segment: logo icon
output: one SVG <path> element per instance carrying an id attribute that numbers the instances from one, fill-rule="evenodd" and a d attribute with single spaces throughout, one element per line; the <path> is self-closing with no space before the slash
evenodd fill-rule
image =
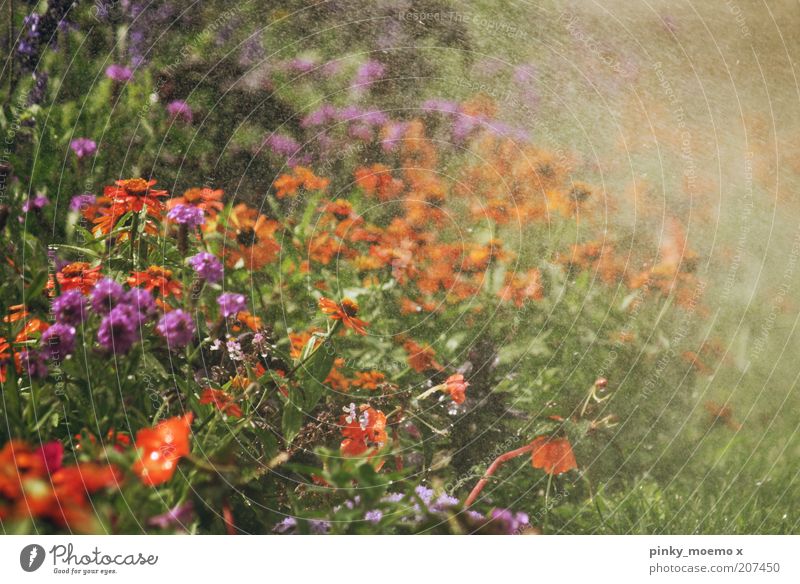
<path id="1" fill-rule="evenodd" d="M 23 570 L 27 572 L 33 572 L 40 568 L 45 559 L 45 551 L 43 547 L 37 544 L 30 544 L 23 548 L 20 554 L 20 564 Z"/>

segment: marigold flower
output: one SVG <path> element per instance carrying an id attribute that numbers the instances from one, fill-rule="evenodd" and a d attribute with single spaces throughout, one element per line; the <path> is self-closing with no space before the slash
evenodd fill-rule
<path id="1" fill-rule="evenodd" d="M 203 392 L 199 401 L 200 405 L 212 405 L 224 414 L 236 418 L 242 417 L 242 409 L 234 402 L 234 398 L 228 393 L 222 390 L 207 388 Z"/>
<path id="2" fill-rule="evenodd" d="M 366 335 L 366 328 L 369 323 L 357 318 L 359 307 L 355 301 L 346 297 L 339 303 L 328 298 L 322 297 L 319 301 L 319 306 L 322 312 L 327 315 L 333 320 L 337 320 L 342 322 L 344 326 L 351 329 L 358 334 L 362 335 Z"/>
<path id="3" fill-rule="evenodd" d="M 231 240 L 230 244 L 226 242 L 225 255 L 228 265 L 233 267 L 241 261 L 248 270 L 257 270 L 275 259 L 281 248 L 279 243 L 274 238 L 276 231 L 280 228 L 280 224 L 261 215 L 255 210 L 244 204 L 240 204 L 233 209 L 228 219 L 232 229 L 227 232 L 227 237 Z"/>
<path id="4" fill-rule="evenodd" d="M 137 432 L 135 444 L 140 456 L 133 468 L 134 472 L 139 476 L 143 483 L 152 486 L 156 486 L 168 481 L 172 478 L 180 458 L 189 454 L 190 450 L 189 437 L 193 416 L 191 412 L 184 415 L 171 418 L 160 423 L 153 428 L 142 429 Z"/>
<path id="5" fill-rule="evenodd" d="M 533 446 L 532 455 L 532 467 L 542 469 L 547 473 L 553 475 L 558 475 L 574 469 L 578 468 L 572 448 L 568 439 L 564 438 L 556 438 L 545 436 L 539 436 L 532 441 L 531 446 Z"/>

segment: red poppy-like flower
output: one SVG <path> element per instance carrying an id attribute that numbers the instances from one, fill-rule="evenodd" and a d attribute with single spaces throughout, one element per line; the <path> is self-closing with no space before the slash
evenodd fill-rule
<path id="1" fill-rule="evenodd" d="M 189 437 L 193 414 L 188 413 L 183 416 L 174 417 L 160 423 L 153 428 L 146 428 L 138 431 L 136 437 L 136 447 L 140 453 L 140 458 L 134 465 L 133 470 L 146 485 L 155 486 L 166 482 L 172 478 L 180 458 L 189 454 L 190 450 Z"/>
<path id="2" fill-rule="evenodd" d="M 319 306 L 322 312 L 327 315 L 333 320 L 339 320 L 348 328 L 361 335 L 366 335 L 366 328 L 369 323 L 357 318 L 359 307 L 355 301 L 349 298 L 345 298 L 339 303 L 327 298 L 323 297 L 319 299 Z"/>
<path id="3" fill-rule="evenodd" d="M 74 289 L 78 289 L 84 294 L 88 294 L 94 286 L 101 278 L 101 265 L 92 268 L 87 262 L 73 262 L 63 267 L 56 275 L 56 279 L 60 287 L 62 292 Z M 52 291 L 55 287 L 53 280 L 49 280 L 47 288 Z"/>
<path id="4" fill-rule="evenodd" d="M 569 440 L 565 438 L 556 438 L 544 436 L 539 436 L 532 441 L 531 446 L 533 446 L 532 455 L 532 467 L 542 469 L 547 473 L 553 475 L 558 475 L 573 469 L 578 469 L 576 460 Z"/>
<path id="5" fill-rule="evenodd" d="M 386 429 L 386 416 L 380 411 L 365 404 L 360 406 L 358 412 L 352 403 L 346 415 L 341 416 L 340 422 L 344 439 L 341 443 L 340 449 L 342 454 L 348 456 L 358 456 L 365 453 L 369 448 L 373 448 L 372 455 L 378 452 L 388 440 Z"/>
<path id="6" fill-rule="evenodd" d="M 207 388 L 203 392 L 199 401 L 200 405 L 213 405 L 224 414 L 236 418 L 242 417 L 242 409 L 234 402 L 234 398 L 228 393 L 222 390 Z"/>
<path id="7" fill-rule="evenodd" d="M 470 383 L 466 381 L 465 382 L 463 374 L 453 374 L 445 382 L 446 387 L 453 401 L 458 404 L 462 404 L 466 400 L 465 392 Z"/>
<path id="8" fill-rule="evenodd" d="M 173 278 L 173 271 L 159 266 L 150 266 L 147 270 L 138 272 L 133 272 L 126 282 L 133 287 L 142 287 L 151 292 L 157 289 L 163 299 L 172 296 L 180 297 L 182 293 L 181 283 Z"/>

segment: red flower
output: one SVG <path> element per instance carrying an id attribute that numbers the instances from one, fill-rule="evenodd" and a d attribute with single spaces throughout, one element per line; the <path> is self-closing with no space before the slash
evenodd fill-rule
<path id="1" fill-rule="evenodd" d="M 342 454 L 348 456 L 358 456 L 364 454 L 371 447 L 375 447 L 371 454 L 377 453 L 388 440 L 386 429 L 386 417 L 381 411 L 364 404 L 356 411 L 355 405 L 351 404 L 347 415 L 341 416 L 340 422 L 344 439 L 341 443 L 340 449 Z"/>
<path id="2" fill-rule="evenodd" d="M 173 274 L 171 270 L 158 266 L 151 266 L 145 271 L 137 272 L 133 272 L 126 282 L 133 287 L 142 287 L 151 292 L 157 289 L 163 299 L 172 295 L 178 297 L 182 295 L 181 283 L 173 279 Z"/>
<path id="3" fill-rule="evenodd" d="M 91 268 L 88 263 L 82 262 L 73 262 L 63 267 L 56 275 L 57 280 L 62 292 L 74 289 L 78 289 L 84 294 L 88 294 L 94 286 L 101 278 L 100 270 L 102 266 Z M 47 288 L 51 290 L 55 288 L 55 284 L 51 279 L 48 283 Z"/>
<path id="4" fill-rule="evenodd" d="M 436 361 L 434 350 L 428 346 L 424 347 L 411 340 L 407 340 L 403 346 L 408 356 L 408 363 L 415 371 L 421 373 L 431 369 L 439 371 L 443 369 L 442 365 Z"/>
<path id="5" fill-rule="evenodd" d="M 539 436 L 532 441 L 531 446 L 533 446 L 532 455 L 532 467 L 542 469 L 547 473 L 553 475 L 558 475 L 573 469 L 578 469 L 576 460 L 569 440 L 565 438 L 555 438 L 544 436 Z"/>
<path id="6" fill-rule="evenodd" d="M 465 382 L 463 374 L 453 374 L 445 382 L 446 387 L 453 401 L 458 404 L 462 404 L 465 400 L 465 392 L 470 383 L 466 381 Z"/>
<path id="7" fill-rule="evenodd" d="M 164 205 L 159 199 L 168 196 L 168 192 L 164 190 L 155 190 L 151 188 L 158 181 L 154 180 L 149 181 L 140 178 L 115 181 L 115 186 L 104 187 L 104 196 L 109 198 L 112 202 L 123 205 L 126 212 L 131 211 L 138 213 L 146 206 L 149 214 L 157 216 L 163 211 Z"/>
<path id="8" fill-rule="evenodd" d="M 207 405 L 212 404 L 223 413 L 232 417 L 238 418 L 242 417 L 242 411 L 240 407 L 234 403 L 233 398 L 230 394 L 222 390 L 218 390 L 207 388 L 202 393 L 199 403 L 202 405 Z"/>
<path id="9" fill-rule="evenodd" d="M 140 453 L 140 457 L 133 468 L 144 483 L 154 487 L 171 479 L 175 471 L 177 463 L 181 457 L 188 455 L 190 451 L 189 434 L 193 416 L 192 412 L 182 416 L 171 418 L 160 423 L 153 428 L 146 428 L 138 431 L 136 437 L 136 446 Z"/>
<path id="10" fill-rule="evenodd" d="M 326 314 L 333 320 L 340 320 L 348 328 L 361 335 L 366 335 L 366 328 L 369 323 L 357 318 L 359 307 L 355 301 L 349 298 L 344 298 L 340 304 L 328 298 L 322 297 L 319 301 L 319 306 L 322 312 Z"/>

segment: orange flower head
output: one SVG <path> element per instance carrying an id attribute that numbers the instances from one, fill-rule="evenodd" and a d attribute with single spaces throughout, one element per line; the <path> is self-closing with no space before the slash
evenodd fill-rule
<path id="1" fill-rule="evenodd" d="M 73 262 L 63 267 L 56 275 L 57 280 L 62 292 L 74 289 L 78 289 L 84 294 L 88 294 L 94 286 L 101 278 L 100 270 L 102 266 L 99 265 L 93 268 L 86 262 Z M 51 279 L 46 287 L 50 290 L 55 289 L 55 284 Z"/>
<path id="2" fill-rule="evenodd" d="M 341 415 L 340 422 L 344 439 L 341 443 L 341 453 L 346 456 L 360 456 L 373 447 L 371 456 L 377 453 L 388 441 L 386 426 L 387 419 L 383 412 L 375 409 L 365 404 L 356 409 L 353 403 L 348 408 L 344 408 L 346 415 Z"/>
<path id="3" fill-rule="evenodd" d="M 133 470 L 146 485 L 155 486 L 166 482 L 172 478 L 180 458 L 189 454 L 190 450 L 189 437 L 193 414 L 189 412 L 183 416 L 174 417 L 160 423 L 153 428 L 145 428 L 137 432 L 135 445 L 140 454 L 140 458 L 134 465 Z"/>
<path id="4" fill-rule="evenodd" d="M 532 467 L 542 469 L 548 474 L 558 475 L 574 469 L 578 468 L 576 460 L 569 440 L 565 438 L 556 438 L 544 436 L 539 436 L 533 440 L 532 461 Z"/>
<path id="5" fill-rule="evenodd" d="M 355 378 L 352 383 L 353 386 L 372 391 L 377 389 L 379 385 L 385 381 L 385 375 L 378 371 L 374 371 L 357 372 Z"/>
<path id="6" fill-rule="evenodd" d="M 126 282 L 133 287 L 142 287 L 151 292 L 157 290 L 163 299 L 172 296 L 180 297 L 182 294 L 182 287 L 181 283 L 173 278 L 173 272 L 161 266 L 154 265 L 149 267 L 144 271 L 133 272 Z"/>
<path id="7" fill-rule="evenodd" d="M 451 398 L 456 404 L 463 404 L 466 398 L 465 395 L 466 390 L 469 385 L 469 382 L 465 381 L 463 374 L 454 374 L 447 378 L 445 382 L 447 390 L 450 394 Z"/>
<path id="8" fill-rule="evenodd" d="M 366 335 L 366 328 L 370 324 L 357 317 L 359 307 L 356 301 L 346 297 L 339 303 L 327 298 L 323 297 L 319 301 L 319 306 L 322 312 L 327 315 L 333 320 L 339 320 L 348 328 L 361 335 Z"/>
<path id="9" fill-rule="evenodd" d="M 408 340 L 402 345 L 408 356 L 408 363 L 415 371 L 421 373 L 430 370 L 442 371 L 443 367 L 435 358 L 435 351 L 429 346 L 424 347 L 411 340 Z"/>

